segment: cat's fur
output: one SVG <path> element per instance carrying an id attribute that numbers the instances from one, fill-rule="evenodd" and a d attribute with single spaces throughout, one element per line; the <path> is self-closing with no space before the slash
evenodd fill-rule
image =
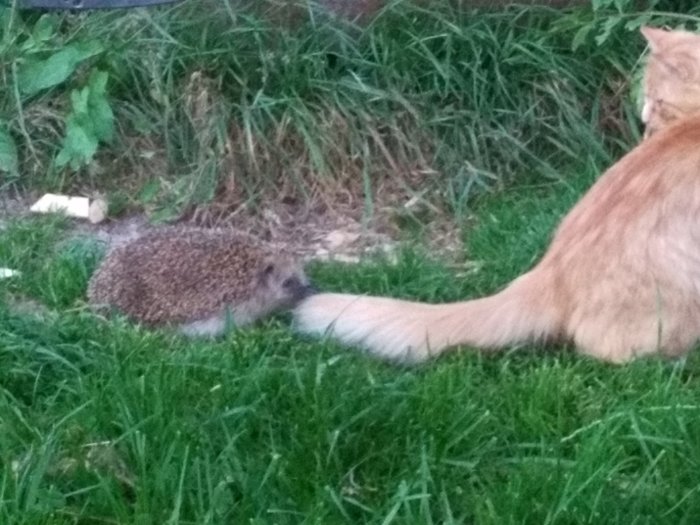
<path id="1" fill-rule="evenodd" d="M 646 126 L 645 135 L 647 137 L 675 120 L 700 112 L 700 36 L 684 31 L 666 31 L 655 28 L 646 27 L 641 30 L 648 42 L 652 54 L 645 70 L 644 85 L 644 104 L 642 112 L 642 119 Z"/>
<path id="2" fill-rule="evenodd" d="M 392 299 L 340 294 L 317 294 L 300 303 L 295 312 L 296 324 L 303 332 L 331 334 L 345 343 L 364 347 L 372 353 L 396 360 L 420 361 L 459 344 L 491 349 L 532 339 L 571 339 L 580 352 L 611 362 L 621 363 L 641 355 L 660 353 L 671 357 L 685 353 L 700 336 L 700 114 L 700 35 L 643 28 L 651 50 L 645 84 L 647 100 L 643 116 L 652 129 L 647 138 L 606 172 L 563 220 L 542 260 L 496 295 L 454 304 L 432 305 Z"/>

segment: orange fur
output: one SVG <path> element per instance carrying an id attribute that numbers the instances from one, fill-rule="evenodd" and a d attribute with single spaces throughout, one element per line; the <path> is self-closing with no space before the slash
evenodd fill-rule
<path id="1" fill-rule="evenodd" d="M 624 362 L 640 355 L 658 353 L 672 357 L 684 353 L 700 336 L 700 113 L 700 79 L 687 72 L 700 70 L 700 36 L 645 28 L 643 32 L 652 50 L 645 82 L 647 96 L 656 110 L 647 111 L 654 129 L 648 138 L 608 170 L 562 221 L 546 253 L 537 265 L 494 296 L 446 305 L 432 305 L 391 299 L 339 294 L 318 294 L 303 301 L 294 312 L 298 329 L 313 333 L 329 332 L 346 344 L 365 346 L 372 353 L 394 359 L 419 361 L 460 344 L 493 349 L 533 339 L 572 339 L 580 352 L 611 362 Z M 664 106 L 675 108 L 672 116 L 657 109 Z M 665 77 L 659 80 L 653 71 L 663 70 Z M 673 74 L 685 79 L 674 82 Z M 687 49 L 691 40 L 697 49 Z"/>
<path id="2" fill-rule="evenodd" d="M 651 55 L 645 71 L 644 102 L 642 118 L 646 125 L 645 136 L 649 136 L 678 118 L 687 116 L 700 112 L 700 36 L 684 31 L 667 31 L 657 28 L 645 27 L 641 30 L 649 44 Z"/>

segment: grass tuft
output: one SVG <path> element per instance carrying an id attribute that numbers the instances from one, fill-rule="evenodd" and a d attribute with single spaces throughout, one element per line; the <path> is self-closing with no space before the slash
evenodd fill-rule
<path id="1" fill-rule="evenodd" d="M 18 143 L 21 178 L 9 179 L 13 184 L 57 190 L 99 188 L 127 198 L 132 207 L 145 208 L 162 220 L 176 216 L 192 206 L 219 200 L 232 207 L 291 197 L 306 201 L 348 190 L 369 214 L 365 201 L 402 202 L 418 193 L 462 218 L 478 193 L 523 179 L 565 179 L 561 166 L 594 163 L 599 166 L 640 137 L 629 72 L 638 67 L 643 39 L 618 22 L 600 45 L 587 30 L 606 12 L 582 7 L 559 10 L 537 7 L 476 11 L 445 2 L 425 7 L 407 2 L 392 2 L 370 21 L 357 26 L 325 15 L 304 3 L 294 12 L 289 2 L 240 3 L 185 1 L 171 7 L 74 15 L 3 10 L 7 59 L 0 67 L 0 119 Z M 69 91 L 82 87 L 92 69 L 108 72 L 108 99 L 114 113 L 116 134 L 112 142 L 100 146 L 95 162 L 80 170 L 58 169 L 53 164 L 70 110 Z M 104 49 L 84 62 L 66 81 L 32 95 L 23 94 L 14 69 L 68 45 L 89 45 Z M 657 22 L 697 20 L 697 13 L 676 15 L 656 13 Z M 635 21 L 642 18 L 630 6 L 624 15 Z"/>

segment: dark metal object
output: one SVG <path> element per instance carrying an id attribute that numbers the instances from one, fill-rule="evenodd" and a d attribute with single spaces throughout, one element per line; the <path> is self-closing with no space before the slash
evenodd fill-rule
<path id="1" fill-rule="evenodd" d="M 138 7 L 178 2 L 180 0 L 20 0 L 18 3 L 20 8 L 37 9 L 52 9 L 75 10 L 104 9 L 112 9 Z"/>

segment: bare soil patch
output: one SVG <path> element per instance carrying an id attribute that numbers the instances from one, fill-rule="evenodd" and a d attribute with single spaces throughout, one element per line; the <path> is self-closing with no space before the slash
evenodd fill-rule
<path id="1" fill-rule="evenodd" d="M 364 255 L 382 253 L 391 256 L 402 242 L 403 235 L 394 218 L 399 211 L 396 207 L 380 206 L 371 219 L 365 219 L 354 201 L 346 204 L 338 203 L 331 208 L 326 202 L 305 203 L 269 201 L 262 209 L 251 210 L 245 205 L 229 210 L 216 203 L 195 208 L 178 220 L 178 224 L 231 229 L 247 234 L 276 249 L 292 253 L 305 260 L 334 260 L 344 262 L 358 262 Z M 99 225 L 73 219 L 72 226 L 74 233 L 94 236 L 110 247 L 126 243 L 139 237 L 155 226 L 146 213 L 134 213 L 122 217 L 109 219 Z M 460 232 L 454 222 L 442 216 L 425 225 L 420 236 L 431 252 L 448 259 L 461 255 L 462 247 Z M 30 215 L 29 207 L 39 195 L 34 193 L 26 194 L 9 194 L 0 194 L 0 229 L 8 219 Z"/>

